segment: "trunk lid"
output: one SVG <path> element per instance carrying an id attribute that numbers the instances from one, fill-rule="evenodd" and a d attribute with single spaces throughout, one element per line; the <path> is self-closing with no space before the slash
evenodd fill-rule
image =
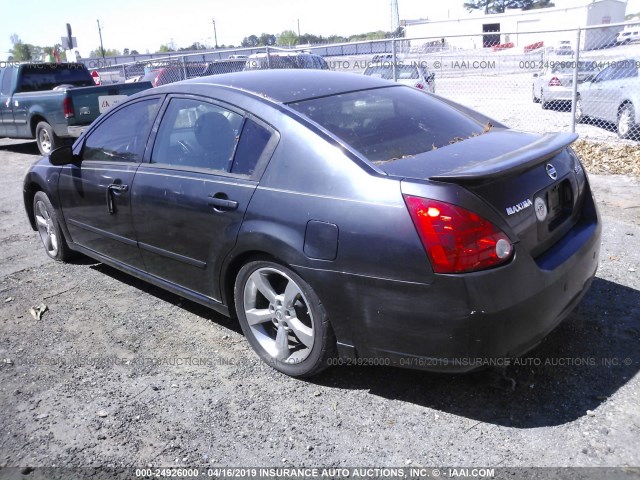
<path id="1" fill-rule="evenodd" d="M 586 181 L 584 172 L 576 156 L 566 148 L 576 139 L 578 135 L 565 133 L 540 135 L 500 129 L 412 157 L 382 163 L 377 166 L 390 176 L 403 178 L 403 184 L 412 180 L 450 183 L 462 186 L 490 205 L 509 226 L 517 238 L 534 257 L 542 253 L 565 234 L 579 220 Z"/>

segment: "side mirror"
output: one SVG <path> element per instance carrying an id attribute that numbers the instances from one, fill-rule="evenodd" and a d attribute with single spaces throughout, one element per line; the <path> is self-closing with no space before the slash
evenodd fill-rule
<path id="1" fill-rule="evenodd" d="M 533 73 L 533 77 L 536 78 L 539 76 L 539 73 Z"/>
<path id="2" fill-rule="evenodd" d="M 49 155 L 49 161 L 52 165 L 57 166 L 61 166 L 73 163 L 79 163 L 79 157 L 73 154 L 72 147 L 73 146 L 67 145 L 56 148 Z"/>

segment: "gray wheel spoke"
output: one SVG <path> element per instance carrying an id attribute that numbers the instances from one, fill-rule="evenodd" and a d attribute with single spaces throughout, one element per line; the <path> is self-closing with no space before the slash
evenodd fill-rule
<path id="1" fill-rule="evenodd" d="M 257 309 L 253 309 L 247 310 L 245 312 L 249 325 L 253 326 L 259 324 L 266 322 L 271 321 L 273 317 L 271 313 L 268 309 Z"/>
<path id="2" fill-rule="evenodd" d="M 46 222 L 45 218 L 40 215 L 36 215 L 36 222 L 38 227 L 41 227 L 46 229 L 47 225 L 47 220 Z"/>
<path id="3" fill-rule="evenodd" d="M 57 251 L 58 245 L 57 237 L 55 233 L 50 233 L 49 237 L 51 245 L 53 251 Z"/>
<path id="4" fill-rule="evenodd" d="M 289 356 L 290 352 L 288 337 L 287 333 L 283 325 L 281 323 L 278 328 L 276 337 L 275 342 L 276 359 L 281 360 L 285 360 Z"/>
<path id="5" fill-rule="evenodd" d="M 257 289 L 269 302 L 274 302 L 277 295 L 273 288 L 269 282 L 265 275 L 261 274 L 260 272 L 256 272 L 251 276 L 251 280 L 254 282 Z"/>
<path id="6" fill-rule="evenodd" d="M 312 348 L 314 339 L 313 330 L 305 325 L 299 320 L 296 318 L 290 318 L 287 323 L 289 327 L 298 339 L 308 348 Z"/>
<path id="7" fill-rule="evenodd" d="M 286 308 L 292 308 L 294 304 L 301 292 L 298 286 L 293 281 L 289 281 L 286 287 L 284 294 L 284 300 L 283 302 Z"/>

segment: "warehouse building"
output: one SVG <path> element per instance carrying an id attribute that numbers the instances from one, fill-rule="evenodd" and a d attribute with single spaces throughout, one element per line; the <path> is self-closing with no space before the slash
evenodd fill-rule
<path id="1" fill-rule="evenodd" d="M 512 43 L 514 47 L 521 50 L 528 46 L 543 42 L 545 46 L 551 46 L 559 42 L 569 40 L 575 42 L 575 32 L 553 32 L 551 31 L 575 29 L 582 27 L 620 23 L 625 21 L 626 2 L 617 0 L 596 0 L 575 6 L 563 8 L 557 7 L 530 10 L 510 9 L 500 14 L 485 14 L 481 11 L 473 11 L 463 18 L 436 20 L 407 20 L 403 22 L 406 38 L 424 38 L 425 42 L 412 42 L 412 47 L 434 44 L 443 39 L 450 47 L 467 49 L 484 48 Z M 604 27 L 582 31 L 580 48 L 588 50 L 604 46 L 614 41 L 617 33 L 624 27 Z"/>

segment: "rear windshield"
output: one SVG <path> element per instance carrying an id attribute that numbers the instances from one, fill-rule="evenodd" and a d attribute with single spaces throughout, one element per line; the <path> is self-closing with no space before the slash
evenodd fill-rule
<path id="1" fill-rule="evenodd" d="M 293 103 L 289 105 L 319 124 L 340 138 L 371 161 L 379 162 L 411 156 L 428 151 L 484 133 L 484 126 L 461 112 L 445 104 L 438 99 L 413 88 L 402 86 L 392 86 L 383 88 L 347 93 Z"/>
<path id="2" fill-rule="evenodd" d="M 18 91 L 24 92 L 50 90 L 59 85 L 71 85 L 76 87 L 96 85 L 88 71 L 84 66 L 80 65 L 48 64 L 32 64 L 34 65 L 23 66 L 21 72 L 21 79 Z"/>

